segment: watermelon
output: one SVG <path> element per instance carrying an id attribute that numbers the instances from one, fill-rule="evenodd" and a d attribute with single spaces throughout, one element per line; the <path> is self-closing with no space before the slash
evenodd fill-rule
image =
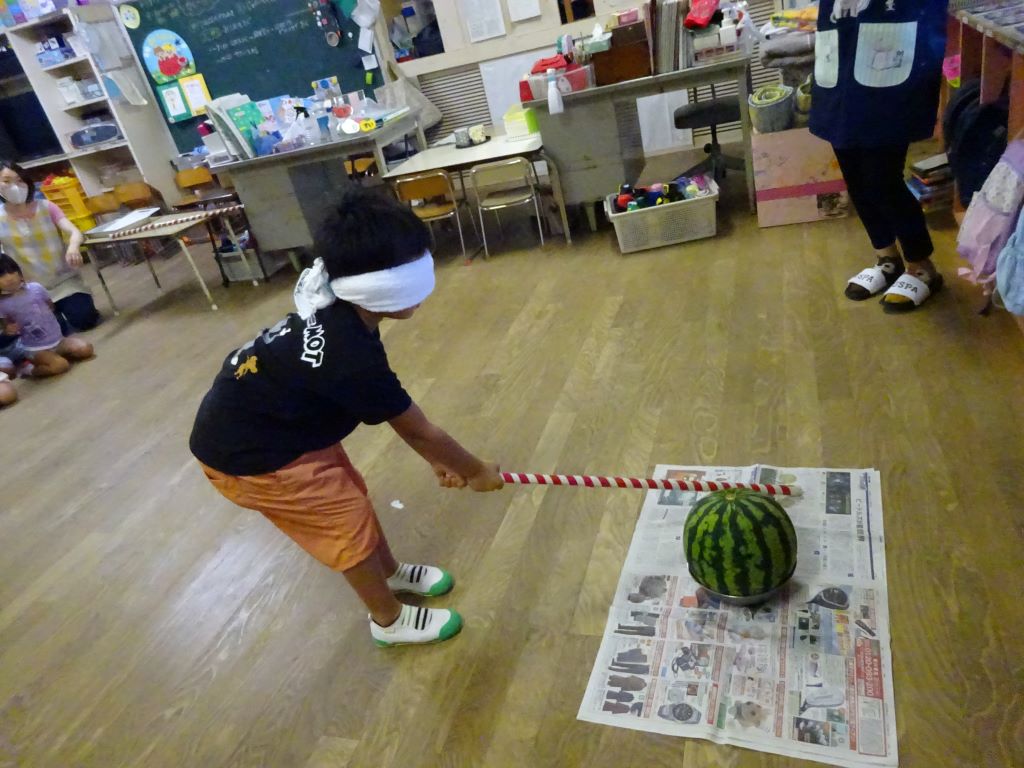
<path id="1" fill-rule="evenodd" d="M 771 497 L 746 489 L 729 489 L 710 493 L 697 502 L 686 519 L 683 535 L 684 551 L 691 575 L 698 583 L 720 596 L 742 598 L 766 595 L 783 585 L 793 573 L 797 560 L 797 540 L 793 524 L 783 507 Z"/>

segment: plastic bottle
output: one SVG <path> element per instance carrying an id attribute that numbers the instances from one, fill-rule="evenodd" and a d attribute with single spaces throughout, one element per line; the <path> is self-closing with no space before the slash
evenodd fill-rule
<path id="1" fill-rule="evenodd" d="M 722 46 L 728 48 L 736 47 L 738 35 L 738 30 L 733 19 L 727 17 L 723 19 L 719 32 L 720 41 Z"/>
<path id="2" fill-rule="evenodd" d="M 316 131 L 317 143 L 330 140 L 328 113 L 321 101 L 314 101 L 310 115 L 311 121 Z"/>
<path id="3" fill-rule="evenodd" d="M 548 110 L 550 114 L 559 114 L 565 111 L 562 96 L 557 86 L 555 71 L 552 67 L 547 70 L 547 90 Z"/>

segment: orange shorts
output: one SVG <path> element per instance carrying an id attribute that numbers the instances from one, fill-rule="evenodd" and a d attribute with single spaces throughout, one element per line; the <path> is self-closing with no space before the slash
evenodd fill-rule
<path id="1" fill-rule="evenodd" d="M 261 475 L 239 476 L 225 474 L 200 463 L 207 478 L 223 496 L 238 505 L 261 513 L 312 556 L 334 570 L 344 571 L 362 562 L 374 552 L 383 536 L 363 479 L 339 444 L 303 455 L 280 470 Z"/>

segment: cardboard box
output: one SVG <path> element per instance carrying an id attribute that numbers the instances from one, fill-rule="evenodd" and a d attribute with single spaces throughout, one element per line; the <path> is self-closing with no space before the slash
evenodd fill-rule
<path id="1" fill-rule="evenodd" d="M 848 213 L 850 205 L 845 183 L 830 144 L 811 135 L 807 128 L 799 128 L 768 134 L 756 134 L 752 136 L 754 172 L 759 226 L 767 227 L 845 217 Z"/>

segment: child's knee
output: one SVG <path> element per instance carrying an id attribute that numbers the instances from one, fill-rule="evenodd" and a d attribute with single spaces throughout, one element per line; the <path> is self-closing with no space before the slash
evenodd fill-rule
<path id="1" fill-rule="evenodd" d="M 91 343 L 80 339 L 75 339 L 73 343 L 68 350 L 72 358 L 78 360 L 84 360 L 94 357 L 94 349 Z"/>
<path id="2" fill-rule="evenodd" d="M 53 376 L 65 373 L 70 369 L 70 364 L 68 360 L 62 356 L 52 352 L 46 354 L 37 356 L 34 362 L 34 370 L 33 372 L 35 376 Z"/>
<path id="3" fill-rule="evenodd" d="M 17 392 L 14 386 L 8 382 L 0 382 L 0 407 L 6 407 L 16 402 L 18 398 Z"/>

